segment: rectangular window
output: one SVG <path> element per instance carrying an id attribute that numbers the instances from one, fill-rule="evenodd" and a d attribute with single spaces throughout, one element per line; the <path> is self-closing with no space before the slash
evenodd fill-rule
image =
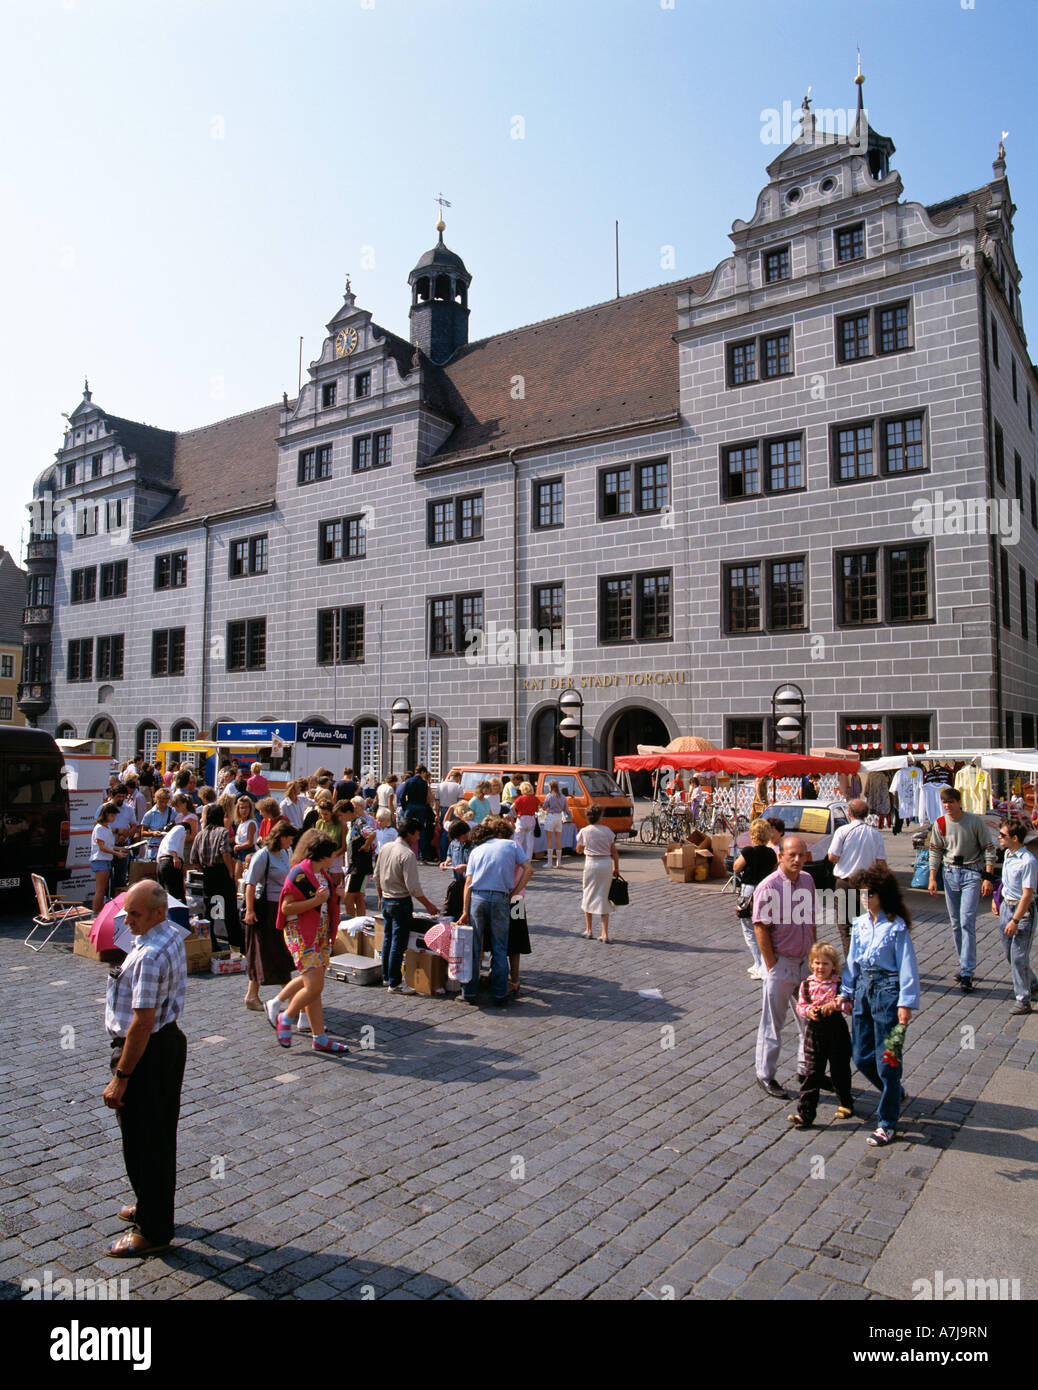
<path id="1" fill-rule="evenodd" d="M 1014 476 L 1016 496 L 1022 504 L 1023 500 L 1023 485 L 1022 462 L 1020 455 L 1014 452 Z"/>
<path id="2" fill-rule="evenodd" d="M 637 634 L 639 640 L 654 640 L 669 639 L 672 635 L 671 600 L 671 571 L 637 575 L 638 589 L 638 612 Z"/>
<path id="3" fill-rule="evenodd" d="M 631 471 L 630 467 L 603 470 L 600 474 L 600 517 L 605 518 L 632 514 Z"/>
<path id="4" fill-rule="evenodd" d="M 791 374 L 792 370 L 789 332 L 784 332 L 763 339 L 764 378 L 769 379 Z"/>
<path id="5" fill-rule="evenodd" d="M 882 721 L 880 716 L 873 715 L 868 717 L 854 716 L 841 720 L 841 736 L 840 747 L 856 753 L 865 760 L 882 753 Z"/>
<path id="6" fill-rule="evenodd" d="M 429 503 L 429 545 L 443 545 L 453 543 L 455 538 L 454 530 L 455 516 L 455 508 L 453 499 L 445 501 Z"/>
<path id="7" fill-rule="evenodd" d="M 1021 717 L 1021 747 L 1029 750 L 1034 748 L 1035 744 L 1035 720 L 1033 714 L 1023 714 Z"/>
<path id="8" fill-rule="evenodd" d="M 125 512 L 123 499 L 114 499 L 105 503 L 106 523 L 106 528 L 108 532 L 120 530 L 124 526 Z"/>
<path id="9" fill-rule="evenodd" d="M 259 536 L 238 539 L 231 543 L 230 578 L 267 573 L 268 542 L 266 534 Z"/>
<path id="10" fill-rule="evenodd" d="M 152 648 L 152 676 L 176 676 L 184 674 L 185 654 L 185 628 L 164 630 L 153 631 Z"/>
<path id="11" fill-rule="evenodd" d="M 993 314 L 991 317 L 991 338 L 992 358 L 995 368 L 999 369 L 999 347 L 997 321 Z"/>
<path id="12" fill-rule="evenodd" d="M 78 538 L 97 535 L 99 507 L 82 503 L 76 509 L 76 534 Z"/>
<path id="13" fill-rule="evenodd" d="M 1011 626 L 1009 608 L 1010 594 L 1009 561 L 1007 553 L 1003 548 L 1000 552 L 1000 582 L 1002 614 L 1001 612 L 1002 625 L 1008 630 Z"/>
<path id="14" fill-rule="evenodd" d="M 124 634 L 117 634 L 97 638 L 97 680 L 123 680 L 124 652 Z"/>
<path id="15" fill-rule="evenodd" d="M 1013 713 L 1007 712 L 1005 716 L 1006 736 L 1006 748 L 1012 748 L 1015 746 L 1015 719 Z"/>
<path id="16" fill-rule="evenodd" d="M 1015 356 L 1011 360 L 1011 369 L 1012 393 L 1014 401 L 1018 401 L 1018 387 L 1017 366 Z"/>
<path id="17" fill-rule="evenodd" d="M 837 229 L 835 234 L 836 254 L 836 261 L 839 265 L 865 258 L 865 231 L 864 222 L 849 227 Z"/>
<path id="18" fill-rule="evenodd" d="M 764 273 L 763 278 L 765 283 L 774 283 L 789 279 L 791 274 L 791 268 L 790 247 L 787 245 L 764 253 L 763 260 Z"/>
<path id="19" fill-rule="evenodd" d="M 127 592 L 127 584 L 128 564 L 126 560 L 100 565 L 100 598 L 107 599 L 126 596 Z"/>
<path id="20" fill-rule="evenodd" d="M 96 597 L 97 574 L 96 567 L 90 567 L 71 571 L 70 580 L 70 601 L 74 604 L 94 601 Z"/>
<path id="21" fill-rule="evenodd" d="M 340 518 L 319 523 L 319 563 L 326 563 L 366 557 L 366 538 L 364 518 L 361 513 L 353 516 Z"/>
<path id="22" fill-rule="evenodd" d="M 764 719 L 727 718 L 726 723 L 727 729 L 725 747 L 760 751 L 764 751 Z"/>
<path id="23" fill-rule="evenodd" d="M 1027 417 L 1029 430 L 1033 430 L 1032 397 L 1029 389 L 1027 392 Z"/>
<path id="24" fill-rule="evenodd" d="M 994 447 L 996 476 L 999 483 L 1004 486 L 1006 482 L 1004 436 L 1002 428 L 996 420 L 994 427 Z"/>
<path id="25" fill-rule="evenodd" d="M 474 640 L 475 633 L 484 631 L 484 598 L 481 592 L 432 599 L 428 600 L 429 650 L 431 656 L 457 655 L 466 651 Z"/>
<path id="26" fill-rule="evenodd" d="M 372 467 L 372 440 L 370 435 L 354 438 L 353 445 L 353 471 L 366 471 Z"/>
<path id="27" fill-rule="evenodd" d="M 775 492 L 795 490 L 803 487 L 802 460 L 802 448 L 800 436 L 788 439 L 768 442 L 768 488 L 770 492 Z"/>
<path id="28" fill-rule="evenodd" d="M 564 634 L 564 590 L 561 584 L 535 587 L 533 607 L 535 628 L 540 632 L 547 631 Z"/>
<path id="29" fill-rule="evenodd" d="M 876 624 L 879 620 L 877 551 L 864 551 L 844 554 L 836 556 L 838 609 L 840 624 L 848 626 L 860 626 Z"/>
<path id="30" fill-rule="evenodd" d="M 187 586 L 187 550 L 156 556 L 154 574 L 154 589 L 159 590 Z"/>
<path id="31" fill-rule="evenodd" d="M 534 498 L 533 502 L 534 526 L 537 530 L 563 526 L 564 522 L 563 497 L 563 479 L 557 478 L 545 481 L 539 481 L 534 484 Z"/>
<path id="32" fill-rule="evenodd" d="M 647 513 L 661 510 L 669 505 L 669 462 L 665 460 L 638 465 L 638 490 L 637 507 L 639 512 Z"/>
<path id="33" fill-rule="evenodd" d="M 64 483 L 67 488 L 75 484 L 75 476 L 76 470 L 74 464 L 66 464 L 64 474 Z"/>
<path id="34" fill-rule="evenodd" d="M 777 631 L 802 630 L 806 625 L 804 562 L 802 558 L 769 562 L 769 596 L 770 630 Z"/>
<path id="35" fill-rule="evenodd" d="M 928 550 L 926 545 L 887 548 L 886 555 L 886 574 L 888 619 L 889 623 L 903 623 L 930 620 Z"/>
<path id="36" fill-rule="evenodd" d="M 734 634 L 761 631 L 761 564 L 741 564 L 726 567 L 726 601 L 727 631 Z"/>
<path id="37" fill-rule="evenodd" d="M 103 458 L 103 454 L 97 454 L 92 457 L 91 464 L 91 478 L 97 478 L 102 476 Z"/>
<path id="38" fill-rule="evenodd" d="M 756 444 L 732 446 L 724 450 L 725 496 L 730 499 L 760 495 L 762 490 L 759 462 L 759 450 Z"/>
<path id="39" fill-rule="evenodd" d="M 330 408 L 335 406 L 337 394 L 337 382 L 330 382 L 322 385 L 322 408 Z"/>
<path id="40" fill-rule="evenodd" d="M 482 540 L 483 536 L 483 496 L 481 492 L 457 498 L 439 500 L 428 504 L 427 519 L 427 543 L 432 546 L 448 545 L 458 541 Z"/>
<path id="41" fill-rule="evenodd" d="M 1020 626 L 1022 638 L 1027 641 L 1028 635 L 1028 598 L 1026 574 L 1024 568 L 1020 566 L 1019 571 Z M 1038 621 L 1038 614 L 1035 619 Z"/>
<path id="42" fill-rule="evenodd" d="M 364 399 L 370 397 L 371 393 L 371 375 L 370 371 L 364 371 L 356 374 L 354 378 L 354 395 L 355 399 Z"/>
<path id="43" fill-rule="evenodd" d="M 907 303 L 878 310 L 878 334 L 877 353 L 887 354 L 904 350 L 910 346 L 909 337 L 909 312 Z"/>
<path id="44" fill-rule="evenodd" d="M 600 580 L 600 641 L 607 642 L 632 641 L 634 632 L 633 619 L 633 578 L 628 575 Z"/>
<path id="45" fill-rule="evenodd" d="M 25 647 L 25 654 L 22 680 L 32 683 L 37 683 L 49 680 L 50 676 L 50 645 L 45 643 L 32 643 Z"/>
<path id="46" fill-rule="evenodd" d="M 855 480 L 874 477 L 876 472 L 874 463 L 873 440 L 873 428 L 871 424 L 837 429 L 838 480 L 842 481 Z"/>
<path id="47" fill-rule="evenodd" d="M 900 472 L 923 471 L 927 467 L 923 447 L 923 415 L 917 415 L 886 421 L 884 425 L 884 472 L 888 474 Z"/>
<path id="48" fill-rule="evenodd" d="M 1038 530 L 1038 491 L 1034 477 L 1030 477 L 1030 519 L 1032 528 Z"/>
<path id="49" fill-rule="evenodd" d="M 93 652 L 93 638 L 69 640 L 67 654 L 67 681 L 72 682 L 84 682 L 92 680 Z"/>
<path id="50" fill-rule="evenodd" d="M 375 457 L 375 467 L 387 466 L 391 461 L 391 431 L 385 431 L 374 434 Z"/>
<path id="51" fill-rule="evenodd" d="M 0 721 L 9 722 L 13 719 L 13 697 L 0 697 Z"/>
<path id="52" fill-rule="evenodd" d="M 320 665 L 361 663 L 364 659 L 364 606 L 356 606 L 318 611 L 318 646 L 317 661 Z"/>
<path id="53" fill-rule="evenodd" d="M 480 540 L 483 535 L 483 493 L 479 493 L 458 498 L 458 510 L 457 529 L 460 540 Z"/>
<path id="54" fill-rule="evenodd" d="M 755 339 L 747 342 L 730 345 L 728 352 L 728 363 L 729 385 L 738 385 L 754 383 L 758 380 L 757 367 L 757 343 Z"/>
<path id="55" fill-rule="evenodd" d="M 324 444 L 300 452 L 298 463 L 298 484 L 302 485 L 330 478 L 332 474 L 332 444 Z"/>
<path id="56" fill-rule="evenodd" d="M 0 678 L 5 679 L 14 679 L 14 655 L 5 654 L 0 657 Z"/>
<path id="57" fill-rule="evenodd" d="M 892 755 L 909 752 L 925 752 L 930 746 L 931 716 L 894 716 L 890 718 L 889 723 L 891 746 L 889 751 Z"/>
<path id="58" fill-rule="evenodd" d="M 266 669 L 266 617 L 229 622 L 227 626 L 227 671 L 261 670 Z"/>
<path id="59" fill-rule="evenodd" d="M 871 310 L 859 310 L 850 315 L 837 317 L 836 323 L 837 360 L 841 363 L 849 363 L 876 355 L 884 355 L 911 349 L 913 345 L 910 318 L 910 303 L 906 302 L 878 307 Z"/>

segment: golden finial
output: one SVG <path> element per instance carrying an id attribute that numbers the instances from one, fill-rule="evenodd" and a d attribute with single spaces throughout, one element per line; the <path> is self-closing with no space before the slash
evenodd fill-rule
<path id="1" fill-rule="evenodd" d="M 443 197 L 441 193 L 435 200 L 440 206 L 440 217 L 436 224 L 436 228 L 442 240 L 442 234 L 445 229 L 445 222 L 443 221 L 442 212 L 444 207 L 450 207 L 451 203 Z"/>

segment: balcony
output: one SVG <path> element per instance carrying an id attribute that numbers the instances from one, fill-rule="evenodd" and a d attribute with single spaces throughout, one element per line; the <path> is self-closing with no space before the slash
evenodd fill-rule
<path id="1" fill-rule="evenodd" d="M 56 561 L 57 555 L 57 536 L 36 537 L 29 540 L 27 547 L 27 561 Z"/>
<path id="2" fill-rule="evenodd" d="M 52 702 L 52 687 L 49 681 L 41 682 L 24 682 L 19 684 L 17 702 L 19 710 L 29 718 L 37 718 L 48 711 Z"/>
<path id="3" fill-rule="evenodd" d="M 24 608 L 22 623 L 23 627 L 29 627 L 50 626 L 53 621 L 53 605 L 36 605 Z"/>

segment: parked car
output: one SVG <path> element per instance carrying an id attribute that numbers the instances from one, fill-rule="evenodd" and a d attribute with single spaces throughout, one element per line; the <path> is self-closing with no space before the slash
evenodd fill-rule
<path id="1" fill-rule="evenodd" d="M 815 880 L 817 887 L 830 887 L 833 883 L 833 867 L 827 858 L 831 841 L 837 830 L 849 820 L 847 805 L 844 800 L 824 801 L 793 799 L 769 805 L 762 813 L 762 819 L 782 819 L 787 833 L 795 833 L 807 843 L 808 855 L 805 867 Z M 735 859 L 750 843 L 749 831 L 738 836 L 726 855 L 726 866 L 730 872 Z"/>
<path id="2" fill-rule="evenodd" d="M 462 792 L 466 799 L 472 796 L 479 781 L 521 772 L 530 780 L 539 799 L 543 799 L 548 793 L 550 783 L 557 780 L 561 794 L 566 796 L 570 814 L 578 829 L 587 824 L 586 812 L 592 804 L 602 806 L 602 822 L 618 835 L 630 833 L 633 825 L 634 811 L 633 802 L 620 788 L 611 773 L 603 769 L 579 768 L 563 765 L 515 764 L 458 764 L 450 771 L 462 774 Z"/>

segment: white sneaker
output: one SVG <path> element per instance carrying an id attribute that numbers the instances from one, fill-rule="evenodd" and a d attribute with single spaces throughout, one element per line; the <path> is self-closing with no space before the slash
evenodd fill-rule
<path id="1" fill-rule="evenodd" d="M 276 1029 L 278 1016 L 283 1012 L 286 1006 L 285 1002 L 275 996 L 264 1005 L 264 1010 L 271 1026 Z"/>
<path id="2" fill-rule="evenodd" d="M 410 995 L 414 994 L 417 992 L 411 987 L 403 983 L 396 987 L 390 986 L 387 991 L 395 994 Z"/>
<path id="3" fill-rule="evenodd" d="M 760 967 L 755 966 L 750 969 L 749 973 L 752 979 L 759 981 L 764 981 L 767 977 L 767 973 Z"/>

